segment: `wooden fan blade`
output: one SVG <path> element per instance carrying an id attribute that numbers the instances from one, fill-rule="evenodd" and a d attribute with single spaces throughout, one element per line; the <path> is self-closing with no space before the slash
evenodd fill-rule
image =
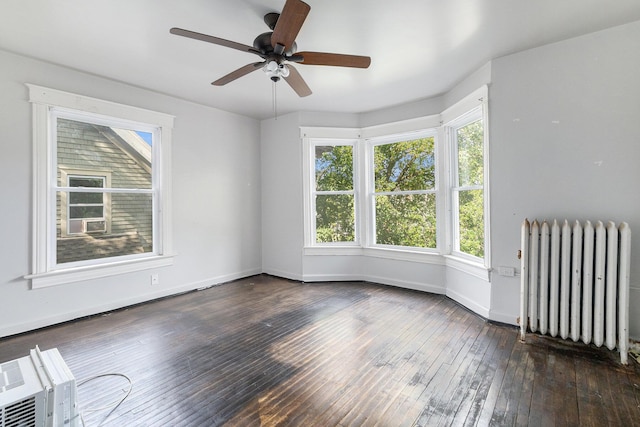
<path id="1" fill-rule="evenodd" d="M 371 58 L 366 56 L 348 55 L 331 53 L 317 52 L 296 52 L 295 57 L 300 56 L 303 60 L 295 62 L 307 65 L 317 65 L 336 66 L 360 68 L 368 68 L 371 62 Z"/>
<path id="2" fill-rule="evenodd" d="M 300 0 L 287 0 L 281 14 L 278 19 L 271 38 L 271 43 L 278 55 L 291 48 L 310 10 L 309 5 Z M 277 44 L 283 47 L 277 49 Z"/>
<path id="3" fill-rule="evenodd" d="M 259 69 L 264 65 L 264 62 L 255 62 L 257 63 L 248 64 L 228 74 L 213 82 L 212 81 L 212 85 L 218 86 L 222 86 L 250 73 Z"/>
<path id="4" fill-rule="evenodd" d="M 219 45 L 242 51 L 256 54 L 262 56 L 260 52 L 251 46 L 246 45 L 239 43 L 216 37 L 175 27 L 170 29 L 171 34 L 177 35 L 202 41 Z"/>
<path id="5" fill-rule="evenodd" d="M 289 76 L 284 78 L 286 81 L 292 88 L 300 97 L 304 97 L 308 96 L 313 93 L 297 70 L 292 65 L 288 64 L 287 67 L 289 70 Z"/>

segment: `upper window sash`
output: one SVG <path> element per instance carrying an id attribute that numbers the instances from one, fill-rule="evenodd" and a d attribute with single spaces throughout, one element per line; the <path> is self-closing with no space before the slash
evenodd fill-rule
<path id="1" fill-rule="evenodd" d="M 446 126 L 448 130 L 447 134 L 450 141 L 451 164 L 450 173 L 450 180 L 452 188 L 460 190 L 482 189 L 484 185 L 484 175 L 482 178 L 482 183 L 479 184 L 461 185 L 460 180 L 459 150 L 458 141 L 458 131 L 475 122 L 482 121 L 482 109 L 480 106 L 475 108 L 463 116 L 450 123 Z M 484 131 L 484 122 L 483 125 L 483 133 Z M 483 153 L 483 160 L 484 158 L 484 151 Z"/>

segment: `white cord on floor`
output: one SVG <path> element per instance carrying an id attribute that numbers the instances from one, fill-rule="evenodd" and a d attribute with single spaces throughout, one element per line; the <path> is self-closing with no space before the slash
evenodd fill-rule
<path id="1" fill-rule="evenodd" d="M 84 413 L 95 412 L 113 408 L 112 410 L 107 416 L 100 424 L 106 420 L 116 408 L 120 406 L 124 402 L 131 392 L 133 383 L 131 379 L 127 375 L 119 373 L 108 373 L 94 376 L 77 382 L 77 387 L 81 386 L 96 379 L 104 377 L 118 376 L 124 378 L 129 382 L 129 386 L 125 393 L 123 397 L 101 407 L 90 408 L 86 408 L 80 411 L 80 418 L 83 426 L 85 426 L 85 422 L 83 416 Z"/>

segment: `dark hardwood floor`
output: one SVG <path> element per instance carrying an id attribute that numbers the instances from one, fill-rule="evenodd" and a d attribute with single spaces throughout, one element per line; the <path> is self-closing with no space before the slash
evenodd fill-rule
<path id="1" fill-rule="evenodd" d="M 37 344 L 42 350 L 57 347 L 77 380 L 105 373 L 124 373 L 133 381 L 132 393 L 111 414 L 109 409 L 84 414 L 87 426 L 426 426 L 438 425 L 625 426 L 640 425 L 640 365 L 634 362 L 626 367 L 619 364 L 617 353 L 529 334 L 526 345 L 519 342 L 517 328 L 489 323 L 445 297 L 362 282 L 304 284 L 262 275 L 0 340 L 0 362 L 24 356 Z M 122 397 L 128 385 L 123 378 L 99 378 L 78 388 L 81 408 L 102 407 Z"/>

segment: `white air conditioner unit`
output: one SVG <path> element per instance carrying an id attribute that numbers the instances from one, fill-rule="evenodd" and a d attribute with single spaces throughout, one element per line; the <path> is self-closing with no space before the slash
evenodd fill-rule
<path id="1" fill-rule="evenodd" d="M 42 352 L 37 346 L 27 356 L 0 364 L 0 427 L 80 427 L 80 417 L 77 406 L 77 391 L 75 379 L 56 348 Z"/>

